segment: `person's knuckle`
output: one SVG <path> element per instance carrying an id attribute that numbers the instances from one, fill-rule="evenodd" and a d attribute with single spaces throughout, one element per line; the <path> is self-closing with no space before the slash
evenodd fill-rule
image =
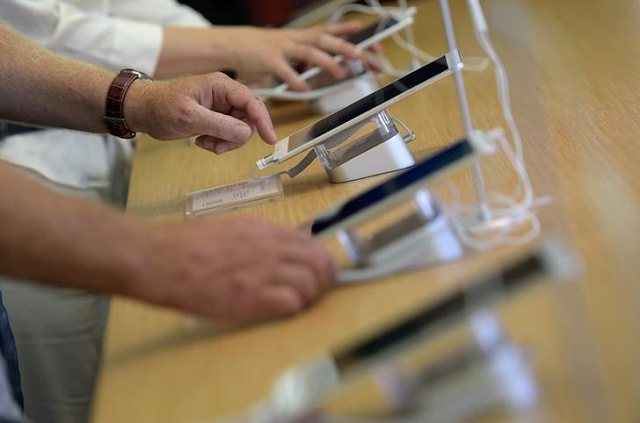
<path id="1" fill-rule="evenodd" d="M 177 126 L 181 129 L 185 129 L 189 128 L 193 125 L 195 121 L 193 109 L 192 105 L 187 102 L 188 101 L 175 101 L 174 103 L 175 121 Z"/>
<path id="2" fill-rule="evenodd" d="M 282 51 L 278 50 L 277 51 L 273 51 L 272 54 L 266 54 L 264 57 L 264 61 L 268 67 L 273 68 L 278 68 L 282 66 L 285 62 L 285 59 L 283 54 Z"/>
<path id="3" fill-rule="evenodd" d="M 298 313 L 304 309 L 304 300 L 300 294 L 293 292 L 286 299 L 282 299 L 279 303 L 279 313 L 285 316 L 293 315 Z"/>
<path id="4" fill-rule="evenodd" d="M 318 43 L 322 41 L 325 34 L 323 31 L 314 31 L 311 36 L 311 41 L 314 43 Z"/>
<path id="5" fill-rule="evenodd" d="M 339 42 L 337 37 L 335 37 L 328 33 L 324 32 L 320 34 L 320 36 L 319 41 L 324 45 L 330 45 L 334 43 Z"/>
<path id="6" fill-rule="evenodd" d="M 355 50 L 355 46 L 349 42 L 345 40 L 338 38 L 337 37 L 335 42 L 337 47 L 338 48 L 347 51 Z"/>
<path id="7" fill-rule="evenodd" d="M 215 72 L 211 74 L 212 78 L 216 81 L 231 81 L 231 78 L 226 74 L 222 72 L 218 71 Z"/>
<path id="8" fill-rule="evenodd" d="M 224 131 L 228 126 L 227 122 L 223 119 L 222 115 L 216 114 L 215 114 L 210 117 L 210 122 L 213 132 L 217 134 Z"/>
<path id="9" fill-rule="evenodd" d="M 308 268 L 301 274 L 301 278 L 304 284 L 308 287 L 309 291 L 310 299 L 312 299 L 318 296 L 320 291 L 320 287 L 321 279 L 317 273 L 312 269 Z"/>

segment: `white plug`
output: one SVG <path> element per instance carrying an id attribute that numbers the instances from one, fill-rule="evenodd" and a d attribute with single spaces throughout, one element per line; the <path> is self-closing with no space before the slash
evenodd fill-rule
<path id="1" fill-rule="evenodd" d="M 470 135 L 468 140 L 473 146 L 481 156 L 493 154 L 496 150 L 496 142 L 494 138 L 491 133 L 487 133 L 479 130 L 474 130 Z"/>

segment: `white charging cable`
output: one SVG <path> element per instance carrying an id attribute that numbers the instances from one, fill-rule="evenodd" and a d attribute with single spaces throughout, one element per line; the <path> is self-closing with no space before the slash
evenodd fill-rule
<path id="1" fill-rule="evenodd" d="M 357 12 L 365 14 L 382 15 L 410 13 L 415 14 L 415 7 L 407 9 L 400 7 L 383 7 L 378 0 L 366 0 L 367 6 L 356 4 L 347 4 L 337 9 L 329 18 L 329 22 L 338 22 L 348 13 L 353 12 Z M 419 65 L 423 65 L 433 61 L 438 58 L 417 47 L 411 39 L 406 40 L 398 33 L 394 33 L 391 37 L 394 42 L 402 49 L 409 53 L 412 59 L 412 63 Z M 490 65 L 490 60 L 485 57 L 465 57 L 464 60 L 465 65 L 464 69 L 468 71 L 475 71 L 480 72 L 485 70 Z M 396 69 L 384 55 L 381 56 L 384 68 L 384 74 L 394 77 L 400 77 L 405 75 L 413 69 Z M 408 32 L 407 36 L 412 38 L 412 32 Z"/>
<path id="2" fill-rule="evenodd" d="M 343 89 L 345 85 L 349 84 L 353 81 L 350 79 L 342 81 L 327 87 L 304 91 L 290 91 L 285 84 L 275 88 L 263 88 L 253 87 L 252 90 L 264 100 L 268 99 L 292 101 L 312 101 L 339 91 Z"/>
<path id="3" fill-rule="evenodd" d="M 451 187 L 449 189 L 452 194 L 451 221 L 462 241 L 469 247 L 480 250 L 492 248 L 501 245 L 510 245 L 527 243 L 538 237 L 540 230 L 540 222 L 534 211 L 536 208 L 547 204 L 551 201 L 549 197 L 535 198 L 524 160 L 522 140 L 512 112 L 509 94 L 509 86 L 506 71 L 489 38 L 487 25 L 478 0 L 468 0 L 472 14 L 475 33 L 479 43 L 494 65 L 500 104 L 513 140 L 513 146 L 509 141 L 507 136 L 501 128 L 491 131 L 488 135 L 502 150 L 518 177 L 518 184 L 515 192 L 510 195 L 492 192 L 486 196 L 486 205 L 490 210 L 491 219 L 487 221 L 478 221 L 476 217 L 478 212 L 478 205 L 462 205 L 456 190 Z M 523 231 L 515 233 L 516 229 L 528 228 Z"/>
<path id="4" fill-rule="evenodd" d="M 343 84 L 350 84 L 351 79 L 331 86 L 307 91 L 291 91 L 286 84 L 275 87 L 264 88 L 254 87 L 253 91 L 265 100 L 270 99 L 290 101 L 313 101 L 338 91 L 343 88 Z M 383 16 L 388 15 L 410 15 L 416 13 L 416 7 L 384 7 L 376 0 L 367 0 L 368 5 L 348 4 L 337 9 L 329 18 L 329 22 L 339 22 L 348 13 L 355 12 L 366 14 Z M 411 28 L 407 28 L 406 35 L 410 39 L 406 40 L 398 33 L 392 34 L 391 39 L 402 49 L 409 53 L 415 68 L 433 61 L 438 58 L 422 50 L 415 45 Z M 490 63 L 489 59 L 482 57 L 464 57 L 465 69 L 469 71 L 484 71 Z M 396 69 L 385 56 L 381 54 L 380 58 L 383 66 L 383 75 L 394 77 L 402 77 L 414 69 Z M 336 56 L 334 60 L 341 61 L 342 56 Z"/>

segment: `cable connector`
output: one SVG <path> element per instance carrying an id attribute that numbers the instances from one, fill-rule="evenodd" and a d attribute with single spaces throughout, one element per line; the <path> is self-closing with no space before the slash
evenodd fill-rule
<path id="1" fill-rule="evenodd" d="M 275 160 L 272 154 L 261 159 L 256 162 L 256 165 L 259 170 L 262 170 L 271 165 L 275 163 Z"/>

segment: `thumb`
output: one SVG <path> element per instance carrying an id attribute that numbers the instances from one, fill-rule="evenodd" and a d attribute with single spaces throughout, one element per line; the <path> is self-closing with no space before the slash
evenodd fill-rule
<path id="1" fill-rule="evenodd" d="M 201 106 L 196 106 L 193 111 L 192 122 L 190 130 L 194 133 L 203 135 L 207 135 L 216 138 L 239 144 L 244 144 L 251 136 L 253 131 L 250 126 L 241 120 L 229 115 L 213 111 Z"/>

